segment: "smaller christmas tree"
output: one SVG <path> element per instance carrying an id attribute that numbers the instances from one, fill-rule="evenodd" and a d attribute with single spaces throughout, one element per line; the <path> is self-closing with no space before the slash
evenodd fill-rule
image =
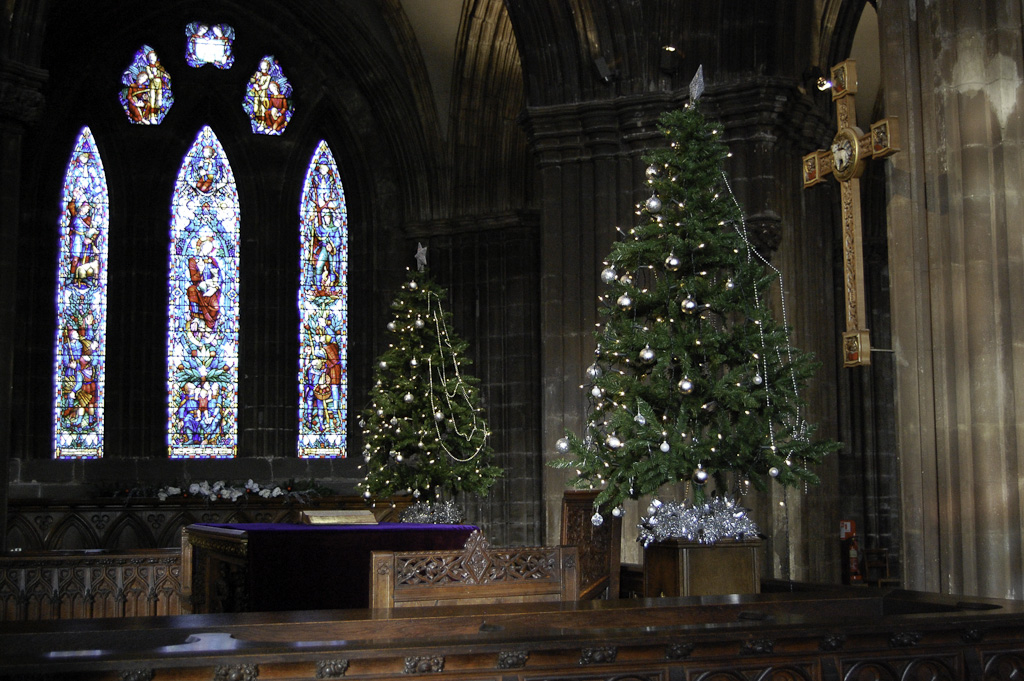
<path id="1" fill-rule="evenodd" d="M 365 440 L 363 456 L 367 472 L 359 486 L 367 499 L 409 494 L 418 499 L 442 501 L 450 504 L 457 493 L 485 494 L 503 472 L 489 463 L 492 451 L 488 443 L 489 431 L 477 393 L 478 379 L 465 371 L 472 363 L 466 352 L 468 343 L 456 335 L 452 326 L 451 313 L 444 309 L 445 292 L 429 278 L 426 267 L 426 249 L 420 246 L 417 252 L 417 266 L 392 303 L 394 318 L 387 324 L 389 347 L 378 357 L 369 405 L 363 412 L 361 423 Z"/>

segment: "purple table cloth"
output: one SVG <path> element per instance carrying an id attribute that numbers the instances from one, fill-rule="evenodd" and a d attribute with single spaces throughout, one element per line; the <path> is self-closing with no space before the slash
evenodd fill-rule
<path id="1" fill-rule="evenodd" d="M 191 527 L 222 528 L 245 532 L 248 541 L 247 562 L 247 598 L 249 611 L 272 611 L 365 608 L 369 607 L 370 563 L 372 551 L 460 550 L 476 527 L 471 525 L 426 525 L 402 523 L 385 523 L 374 525 L 296 525 L 263 523 L 237 524 L 200 523 Z"/>

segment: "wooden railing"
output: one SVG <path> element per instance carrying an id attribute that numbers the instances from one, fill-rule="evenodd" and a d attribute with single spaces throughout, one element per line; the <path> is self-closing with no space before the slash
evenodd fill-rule
<path id="1" fill-rule="evenodd" d="M 0 621 L 59 620 L 77 618 L 118 618 L 122 617 L 182 614 L 181 587 L 181 549 L 151 549 L 119 552 L 96 551 L 36 552 L 0 558 Z"/>

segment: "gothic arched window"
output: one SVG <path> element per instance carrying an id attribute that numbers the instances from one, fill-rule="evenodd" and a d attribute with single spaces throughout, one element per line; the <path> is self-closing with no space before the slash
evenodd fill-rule
<path id="1" fill-rule="evenodd" d="M 104 434 L 104 376 L 106 345 L 107 267 L 109 210 L 107 185 L 102 163 L 92 134 L 87 126 L 80 132 L 66 169 L 60 209 L 60 237 L 57 272 L 57 314 L 54 381 L 54 457 L 60 459 L 100 458 L 103 454 Z"/>
<path id="2" fill-rule="evenodd" d="M 299 375 L 300 397 L 299 456 L 306 458 L 344 457 L 346 442 L 348 300 L 347 296 L 348 240 L 347 214 L 344 191 L 335 160 L 326 142 L 320 141 L 308 167 L 300 204 L 300 283 L 298 301 L 300 320 L 300 350 Z"/>
<path id="3" fill-rule="evenodd" d="M 229 458 L 235 456 L 237 444 L 238 366 L 238 285 L 240 208 L 234 177 L 223 148 L 210 126 L 203 127 L 183 160 L 174 189 L 171 207 L 168 325 L 168 446 L 170 458 Z"/>

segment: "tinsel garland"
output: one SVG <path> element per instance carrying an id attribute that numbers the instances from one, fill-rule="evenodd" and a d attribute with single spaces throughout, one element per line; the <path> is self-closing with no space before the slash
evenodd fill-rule
<path id="1" fill-rule="evenodd" d="M 760 535 L 758 527 L 747 515 L 748 510 L 727 496 L 714 496 L 700 506 L 675 502 L 664 503 L 655 499 L 648 509 L 648 516 L 642 517 L 639 526 L 639 539 L 645 548 L 652 543 L 671 538 L 679 538 L 706 544 L 712 544 L 724 539 L 740 540 Z"/>
<path id="2" fill-rule="evenodd" d="M 429 524 L 461 524 L 463 519 L 462 510 L 458 507 L 451 500 L 435 502 L 416 502 L 401 512 L 399 518 L 404 523 Z"/>

